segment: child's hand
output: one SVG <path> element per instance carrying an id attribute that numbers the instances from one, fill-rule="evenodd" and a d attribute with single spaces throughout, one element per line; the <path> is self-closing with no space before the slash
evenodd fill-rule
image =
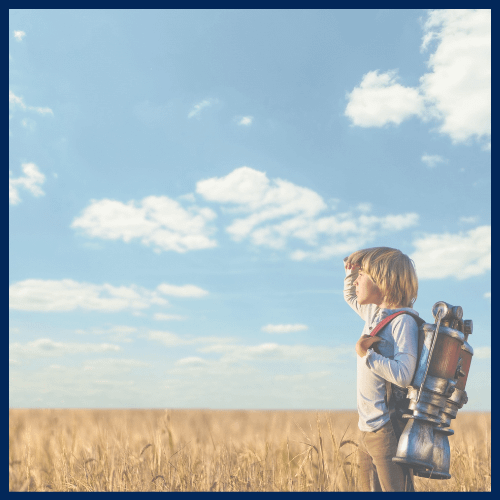
<path id="1" fill-rule="evenodd" d="M 373 343 L 378 342 L 382 340 L 382 338 L 376 336 L 362 335 L 356 344 L 356 353 L 361 357 L 365 356 L 367 352 L 367 350 L 371 347 Z"/>
<path id="2" fill-rule="evenodd" d="M 349 271 L 354 272 L 355 270 L 359 270 L 359 266 L 358 264 L 354 264 L 349 261 L 347 257 L 344 261 L 344 265 L 346 270 L 351 270 Z"/>

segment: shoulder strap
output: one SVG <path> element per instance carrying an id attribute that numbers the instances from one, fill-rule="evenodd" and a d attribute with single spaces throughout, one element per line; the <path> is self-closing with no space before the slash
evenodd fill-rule
<path id="1" fill-rule="evenodd" d="M 395 318 L 400 315 L 407 314 L 413 317 L 416 321 L 419 326 L 426 322 L 417 315 L 406 311 L 399 311 L 388 316 L 378 323 L 375 328 L 371 331 L 370 336 L 375 336 L 378 332 Z"/>
<path id="2" fill-rule="evenodd" d="M 374 336 L 384 327 L 392 321 L 396 317 L 403 314 L 407 314 L 413 317 L 419 326 L 426 322 L 417 315 L 406 311 L 399 311 L 387 317 L 377 324 L 370 334 L 370 336 Z M 394 401 L 392 401 L 393 384 L 386 380 L 386 395 L 385 400 L 387 408 L 392 407 L 394 410 Z M 396 400 L 396 406 L 398 403 Z M 405 413 L 402 410 L 401 413 Z M 402 389 L 398 388 L 400 390 Z"/>

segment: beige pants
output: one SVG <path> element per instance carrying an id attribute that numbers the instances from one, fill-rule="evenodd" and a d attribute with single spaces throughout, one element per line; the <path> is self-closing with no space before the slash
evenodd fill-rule
<path id="1" fill-rule="evenodd" d="M 396 455 L 398 440 L 401 432 L 397 423 L 391 420 L 376 432 L 361 432 L 359 453 L 360 452 L 360 491 L 373 491 L 396 492 L 414 491 L 412 474 L 411 470 L 392 461 L 392 458 Z"/>

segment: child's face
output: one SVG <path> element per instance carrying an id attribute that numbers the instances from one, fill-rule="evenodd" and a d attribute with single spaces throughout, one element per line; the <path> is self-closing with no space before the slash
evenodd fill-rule
<path id="1" fill-rule="evenodd" d="M 359 305 L 372 304 L 380 305 L 383 301 L 384 298 L 382 293 L 378 286 L 374 283 L 370 276 L 362 270 L 360 270 L 357 278 L 354 284 L 356 288 L 357 301 Z"/>

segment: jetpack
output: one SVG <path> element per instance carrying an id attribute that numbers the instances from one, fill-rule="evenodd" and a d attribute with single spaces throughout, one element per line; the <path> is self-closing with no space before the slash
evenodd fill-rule
<path id="1" fill-rule="evenodd" d="M 472 320 L 463 320 L 463 307 L 448 304 L 441 301 L 434 304 L 432 311 L 435 324 L 423 323 L 419 328 L 418 362 L 415 374 L 406 396 L 409 400 L 407 413 L 402 417 L 407 420 L 398 444 L 397 452 L 393 461 L 413 469 L 414 475 L 433 479 L 450 479 L 450 447 L 448 437 L 455 433 L 450 427 L 452 420 L 456 418 L 457 413 L 468 400 L 465 388 L 473 353 L 473 349 L 467 341 L 473 327 Z"/>

